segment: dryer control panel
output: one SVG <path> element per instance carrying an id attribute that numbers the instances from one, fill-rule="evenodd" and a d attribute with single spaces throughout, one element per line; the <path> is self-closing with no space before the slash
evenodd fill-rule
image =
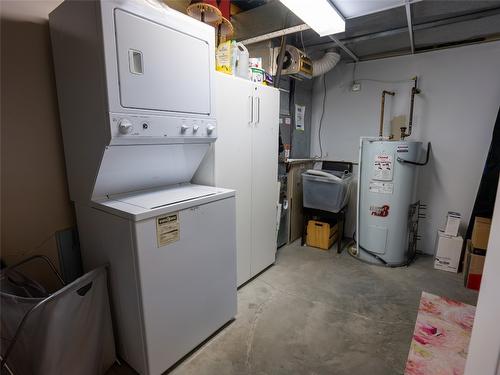
<path id="1" fill-rule="evenodd" d="M 133 115 L 129 113 L 110 113 L 111 145 L 126 144 L 171 143 L 196 143 L 201 142 L 205 143 L 215 141 L 217 137 L 217 129 L 215 120 L 209 118 L 205 119 L 191 117 L 149 116 Z"/>

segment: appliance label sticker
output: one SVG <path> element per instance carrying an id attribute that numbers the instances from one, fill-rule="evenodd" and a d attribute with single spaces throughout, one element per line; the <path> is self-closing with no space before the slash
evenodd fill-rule
<path id="1" fill-rule="evenodd" d="M 297 105 L 296 103 L 295 108 L 295 126 L 296 130 L 303 131 L 305 130 L 305 117 L 306 107 L 302 105 Z"/>
<path id="2" fill-rule="evenodd" d="M 370 206 L 370 214 L 373 216 L 383 217 L 387 217 L 389 214 L 390 205 L 384 205 L 382 206 Z"/>
<path id="3" fill-rule="evenodd" d="M 373 193 L 388 194 L 393 194 L 394 184 L 391 182 L 380 182 L 370 181 L 369 187 L 369 191 Z"/>
<path id="4" fill-rule="evenodd" d="M 393 156 L 385 154 L 378 154 L 380 155 L 375 155 L 373 167 L 373 179 L 378 180 L 387 181 L 391 181 L 393 178 Z"/>
<path id="5" fill-rule="evenodd" d="M 399 153 L 407 153 L 408 151 L 408 145 L 399 145 L 398 144 L 396 152 L 397 151 Z"/>
<path id="6" fill-rule="evenodd" d="M 178 213 L 157 217 L 156 219 L 157 241 L 157 247 L 162 247 L 177 241 L 180 239 L 179 232 L 180 227 L 178 217 Z"/>

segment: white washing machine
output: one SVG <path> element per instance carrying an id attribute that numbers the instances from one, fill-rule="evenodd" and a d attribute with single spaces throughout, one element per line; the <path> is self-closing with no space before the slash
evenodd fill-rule
<path id="1" fill-rule="evenodd" d="M 161 374 L 235 316 L 236 312 L 236 266 L 235 207 L 234 191 L 212 187 L 187 184 L 181 184 L 165 188 L 148 190 L 135 194 L 122 194 L 92 205 L 76 204 L 78 226 L 83 252 L 84 268 L 89 269 L 105 263 L 110 264 L 110 278 L 118 337 L 119 352 L 124 359 L 141 374 Z"/>
<path id="2" fill-rule="evenodd" d="M 214 92 L 215 52 L 213 28 L 169 8 L 159 1 L 130 0 L 70 1 L 64 2 L 50 14 L 49 19 L 70 196 L 75 205 L 84 266 L 87 270 L 103 264 L 109 264 L 111 302 L 120 356 L 141 374 L 161 374 L 173 365 L 234 317 L 237 309 L 236 278 L 235 191 L 215 187 L 196 185 L 190 183 L 210 145 L 217 139 Z"/>

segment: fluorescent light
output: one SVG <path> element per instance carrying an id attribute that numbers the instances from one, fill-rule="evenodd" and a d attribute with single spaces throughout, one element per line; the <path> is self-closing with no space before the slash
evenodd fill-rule
<path id="1" fill-rule="evenodd" d="M 345 22 L 344 20 L 328 0 L 279 0 L 288 8 L 321 36 L 329 35 L 345 31 Z"/>

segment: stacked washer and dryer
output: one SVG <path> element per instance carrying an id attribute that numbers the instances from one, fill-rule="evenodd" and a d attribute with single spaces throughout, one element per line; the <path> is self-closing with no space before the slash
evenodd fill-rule
<path id="1" fill-rule="evenodd" d="M 119 355 L 141 374 L 161 374 L 236 316 L 236 278 L 235 191 L 227 189 L 190 184 L 192 177 L 210 146 L 217 138 L 214 92 L 215 53 L 213 28 L 166 7 L 161 2 L 128 0 L 70 1 L 64 2 L 50 14 L 50 26 L 70 196 L 75 203 L 84 267 L 90 269 L 108 263 Z"/>

